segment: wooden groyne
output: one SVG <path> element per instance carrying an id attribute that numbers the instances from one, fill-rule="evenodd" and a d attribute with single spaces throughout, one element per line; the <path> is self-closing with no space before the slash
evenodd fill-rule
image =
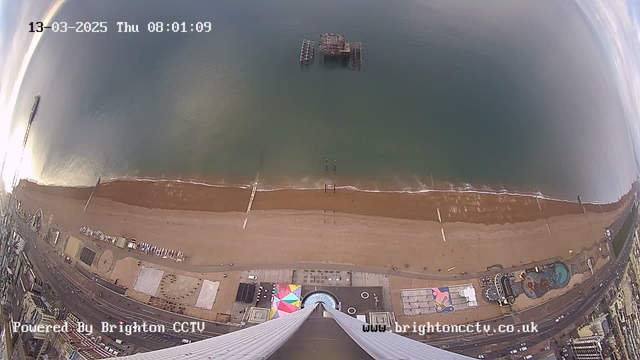
<path id="1" fill-rule="evenodd" d="M 100 185 L 101 177 L 99 177 L 86 203 L 83 210 L 83 213 L 85 213 L 94 194 L 99 185 Z"/>

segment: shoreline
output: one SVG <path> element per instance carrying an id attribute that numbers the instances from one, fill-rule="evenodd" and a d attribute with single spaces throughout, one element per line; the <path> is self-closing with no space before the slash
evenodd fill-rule
<path id="1" fill-rule="evenodd" d="M 614 210 L 600 213 L 599 205 L 584 214 L 578 204 L 541 200 L 542 212 L 535 199 L 520 197 L 459 194 L 392 194 L 339 191 L 327 195 L 322 191 L 287 191 L 259 193 L 255 196 L 254 207 L 247 213 L 251 189 L 213 188 L 193 185 L 139 182 L 110 183 L 98 188 L 88 209 L 83 210 L 91 189 L 52 188 L 23 183 L 16 194 L 26 212 L 32 213 L 42 207 L 44 216 L 52 226 L 67 230 L 67 234 L 77 236 L 77 229 L 86 226 L 111 234 L 133 237 L 157 246 L 177 249 L 187 254 L 191 267 L 234 262 L 236 266 L 253 263 L 279 263 L 296 261 L 342 263 L 389 268 L 395 267 L 421 273 L 439 273 L 454 266 L 457 272 L 479 272 L 494 264 L 510 267 L 578 252 L 584 247 L 589 248 L 604 237 L 603 229 L 612 225 L 624 210 L 620 205 L 628 205 L 629 201 L 602 207 L 603 212 L 608 206 Z M 439 222 L 436 209 L 440 209 L 443 222 Z"/>
<path id="2" fill-rule="evenodd" d="M 435 186 L 430 187 L 426 186 L 421 189 L 402 189 L 398 190 L 361 188 L 354 185 L 344 185 L 336 186 L 336 190 L 346 190 L 369 193 L 390 193 L 413 194 L 429 193 L 433 192 L 438 193 L 465 193 L 495 195 L 520 196 L 527 196 L 546 200 L 576 203 L 578 201 L 570 199 L 548 196 L 540 192 L 513 191 L 504 189 L 500 190 L 494 190 L 488 186 L 484 186 L 477 188 L 469 184 L 465 184 L 465 186 L 456 186 L 452 183 L 445 182 L 450 186 L 439 187 Z M 232 184 L 212 183 L 191 179 L 185 179 L 142 177 L 113 177 L 103 179 L 100 184 L 105 184 L 115 182 L 153 182 L 176 183 L 198 185 L 209 187 L 251 189 L 253 185 L 252 183 L 242 184 Z M 307 190 L 324 190 L 323 186 L 274 186 L 259 184 L 256 192 L 266 192 L 288 190 L 302 191 Z M 585 202 L 582 204 L 601 205 L 611 204 L 606 202 Z M 56 187 L 59 185 L 54 185 L 40 184 L 32 180 L 27 181 L 43 186 L 52 186 Z M 71 188 L 83 188 L 86 186 L 79 186 Z M 328 184 L 330 189 L 334 188 Z"/>
<path id="3" fill-rule="evenodd" d="M 618 202 L 605 204 L 583 203 L 582 208 L 577 201 L 550 198 L 535 194 L 523 194 L 511 192 L 492 192 L 484 190 L 455 190 L 435 189 L 416 191 L 375 191 L 361 190 L 349 186 L 326 189 L 308 189 L 304 188 L 286 189 L 258 189 L 251 211 L 268 210 L 320 211 L 324 213 L 340 213 L 414 220 L 435 221 L 442 223 L 456 222 L 494 224 L 529 222 L 561 215 L 587 213 L 601 213 L 615 210 L 626 204 L 632 192 L 627 193 Z M 252 190 L 252 185 L 220 185 L 188 180 L 139 178 L 135 179 L 111 179 L 101 182 L 94 194 L 94 198 L 104 198 L 120 203 L 152 209 L 246 213 Z M 17 188 L 28 191 L 86 201 L 94 187 L 71 187 L 42 185 L 23 179 Z M 634 183 L 631 190 L 638 186 Z"/>
<path id="4" fill-rule="evenodd" d="M 488 186 L 475 187 L 467 183 L 463 186 L 457 186 L 449 182 L 439 182 L 447 186 L 426 186 L 420 189 L 401 189 L 397 190 L 387 189 L 376 189 L 364 188 L 353 185 L 344 185 L 336 186 L 336 190 L 346 190 L 365 193 L 415 194 L 436 193 L 462 193 L 488 195 L 495 195 L 528 197 L 557 202 L 578 203 L 577 199 L 571 199 L 546 195 L 540 191 L 533 192 L 502 189 L 497 191 Z M 194 185 L 213 188 L 252 189 L 254 183 L 238 183 L 208 182 L 204 180 L 173 178 L 142 177 L 110 177 L 101 179 L 100 186 L 112 183 L 134 183 L 138 182 L 149 183 L 172 183 L 188 185 Z M 323 186 L 301 186 L 291 185 L 275 186 L 259 183 L 256 192 L 297 191 L 324 190 Z M 93 188 L 93 185 L 72 186 L 58 185 L 40 183 L 31 179 L 21 179 L 18 184 L 27 183 L 41 187 L 68 189 L 80 189 Z M 599 202 L 595 201 L 583 202 L 583 205 L 592 205 L 597 206 L 614 204 L 623 198 L 615 202 Z M 333 190 L 332 184 L 327 183 L 329 189 Z M 629 191 L 638 183 L 634 181 Z"/>

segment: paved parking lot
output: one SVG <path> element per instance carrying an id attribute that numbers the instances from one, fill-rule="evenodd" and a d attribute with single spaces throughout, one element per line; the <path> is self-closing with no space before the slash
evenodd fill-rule
<path id="1" fill-rule="evenodd" d="M 269 282 L 274 283 L 293 284 L 293 274 L 294 270 L 290 269 L 267 269 L 265 270 L 249 270 L 241 272 L 240 282 L 250 283 Z M 258 279 L 249 279 L 249 276 L 256 276 Z"/>
<path id="2" fill-rule="evenodd" d="M 293 271 L 293 283 L 301 285 L 335 286 L 351 286 L 351 271 L 329 270 L 299 269 Z"/>

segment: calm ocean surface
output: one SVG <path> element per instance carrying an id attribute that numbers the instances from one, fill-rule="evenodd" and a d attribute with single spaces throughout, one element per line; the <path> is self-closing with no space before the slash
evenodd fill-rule
<path id="1" fill-rule="evenodd" d="M 497 0 L 466 1 L 446 0 L 412 1 L 367 0 L 327 1 L 170 1 L 139 2 L 121 1 L 67 1 L 54 21 L 109 21 L 109 32 L 104 34 L 45 33 L 28 70 L 13 119 L 26 122 L 34 94 L 41 93 L 42 99 L 29 141 L 34 177 L 40 182 L 71 185 L 92 185 L 98 177 L 128 176 L 190 178 L 229 183 L 251 183 L 264 153 L 260 182 L 266 186 L 321 186 L 333 176 L 333 159 L 337 159 L 337 183 L 372 189 L 422 189 L 434 183 L 526 191 L 541 191 L 550 196 L 593 201 L 615 201 L 636 177 L 636 166 L 629 134 L 611 71 L 596 36 L 571 1 L 514 3 Z M 297 59 L 303 38 L 317 41 L 322 32 L 338 32 L 363 44 L 363 65 L 361 73 L 323 62 L 319 55 L 309 69 L 301 70 Z M 214 25 L 212 33 L 148 33 L 147 22 L 210 22 Z M 116 20 L 139 24 L 141 34 L 117 33 Z M 325 159 L 330 159 L 329 174 L 325 174 Z"/>

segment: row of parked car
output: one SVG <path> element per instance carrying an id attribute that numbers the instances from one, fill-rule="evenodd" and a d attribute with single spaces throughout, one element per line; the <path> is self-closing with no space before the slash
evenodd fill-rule
<path id="1" fill-rule="evenodd" d="M 157 246 L 142 242 L 138 243 L 133 238 L 129 244 L 130 249 L 137 250 L 144 253 L 153 255 L 167 259 L 168 258 L 176 261 L 181 262 L 185 260 L 185 256 L 183 252 L 168 248 L 159 247 Z"/>
<path id="2" fill-rule="evenodd" d="M 92 333 L 87 331 L 87 332 L 78 331 L 78 334 L 79 333 L 86 336 L 86 337 L 91 339 L 91 341 L 97 344 L 102 348 L 115 356 L 117 356 L 122 353 L 125 351 L 122 349 L 117 348 L 113 345 L 109 346 L 102 341 L 102 337 L 100 336 L 92 336 Z M 122 340 L 117 339 L 115 340 L 117 344 L 122 344 Z"/>
<path id="3" fill-rule="evenodd" d="M 97 230 L 93 230 L 87 227 L 81 227 L 79 232 L 90 237 L 92 237 L 97 240 L 113 243 L 115 243 L 116 239 L 116 237 L 107 235 L 102 232 Z"/>
<path id="4" fill-rule="evenodd" d="M 525 345 L 525 343 L 522 343 L 520 348 L 518 349 L 514 349 L 510 351 L 510 354 L 516 354 L 516 353 L 525 351 L 528 349 Z M 532 358 L 534 356 L 532 355 L 527 355 L 522 358 L 523 359 L 527 360 Z"/>

